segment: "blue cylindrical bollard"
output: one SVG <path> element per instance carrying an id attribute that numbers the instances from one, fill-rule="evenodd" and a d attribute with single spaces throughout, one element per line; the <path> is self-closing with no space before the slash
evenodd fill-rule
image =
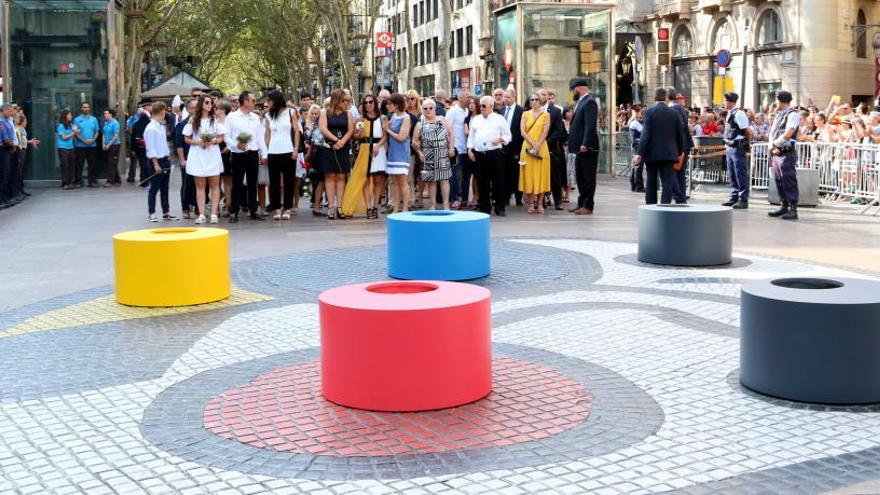
<path id="1" fill-rule="evenodd" d="M 443 280 L 447 281 L 468 280 L 488 276 L 490 269 L 489 243 L 490 239 L 490 216 L 483 213 L 440 210 L 429 210 L 393 214 L 389 216 L 387 229 L 388 275 L 394 278 L 412 280 Z"/>

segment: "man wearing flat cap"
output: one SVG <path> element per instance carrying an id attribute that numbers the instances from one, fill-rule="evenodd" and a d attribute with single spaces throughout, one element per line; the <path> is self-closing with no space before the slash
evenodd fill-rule
<path id="1" fill-rule="evenodd" d="M 739 96 L 735 93 L 731 92 L 724 95 L 725 107 L 728 111 L 723 138 L 726 146 L 726 160 L 728 177 L 731 187 L 730 199 L 722 205 L 731 206 L 735 209 L 747 209 L 750 189 L 750 182 L 746 154 L 751 136 L 749 118 L 744 111 L 736 107 Z"/>
<path id="2" fill-rule="evenodd" d="M 578 78 L 571 81 L 569 86 L 576 100 L 572 120 L 569 131 L 569 152 L 576 154 L 575 168 L 578 194 L 578 201 L 577 206 L 569 211 L 578 215 L 593 215 L 599 152 L 599 140 L 597 127 L 598 119 L 598 104 L 590 92 L 587 79 Z"/>
<path id="3" fill-rule="evenodd" d="M 781 201 L 781 206 L 779 210 L 767 214 L 771 217 L 792 220 L 798 219 L 797 207 L 798 203 L 798 186 L 796 172 L 797 155 L 795 143 L 800 123 L 799 113 L 791 107 L 792 96 L 790 92 L 782 90 L 777 92 L 778 112 L 770 132 L 771 152 L 770 164 Z"/>

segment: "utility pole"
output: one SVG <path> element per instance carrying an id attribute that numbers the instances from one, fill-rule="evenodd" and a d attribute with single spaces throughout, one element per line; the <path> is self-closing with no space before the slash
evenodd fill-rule
<path id="1" fill-rule="evenodd" d="M 745 109 L 746 105 L 746 92 L 747 76 L 748 54 L 750 31 L 750 19 L 746 18 L 745 20 L 744 37 L 744 44 L 742 53 L 743 59 L 741 80 L 742 80 L 740 93 L 740 106 Z"/>

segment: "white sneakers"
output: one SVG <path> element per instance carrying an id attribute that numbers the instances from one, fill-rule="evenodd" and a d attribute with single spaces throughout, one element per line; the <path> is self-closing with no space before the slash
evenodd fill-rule
<path id="1" fill-rule="evenodd" d="M 152 222 L 158 222 L 159 220 L 159 215 L 156 213 L 154 213 L 149 215 L 149 221 Z"/>
<path id="2" fill-rule="evenodd" d="M 291 214 L 290 210 L 285 210 L 281 216 L 281 219 L 284 220 L 290 220 L 291 216 Z"/>
<path id="3" fill-rule="evenodd" d="M 276 209 L 273 215 L 273 219 L 277 221 L 282 219 L 282 214 L 280 210 L 281 209 Z"/>
<path id="4" fill-rule="evenodd" d="M 217 224 L 219 223 L 218 216 L 216 215 L 211 215 L 210 219 L 210 223 L 213 224 Z"/>
<path id="5" fill-rule="evenodd" d="M 206 219 L 204 215 L 199 215 L 196 219 L 194 223 L 197 224 L 204 224 L 206 221 Z"/>

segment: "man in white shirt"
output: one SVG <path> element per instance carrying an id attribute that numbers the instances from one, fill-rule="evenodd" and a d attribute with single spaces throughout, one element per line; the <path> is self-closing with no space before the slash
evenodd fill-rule
<path id="1" fill-rule="evenodd" d="M 227 118 L 225 122 L 226 131 L 224 135 L 224 140 L 232 154 L 231 163 L 233 178 L 232 199 L 230 213 L 230 223 L 238 222 L 238 214 L 244 203 L 246 194 L 247 204 L 251 220 L 261 221 L 265 219 L 258 213 L 257 194 L 257 189 L 259 166 L 267 164 L 268 151 L 266 146 L 264 130 L 257 114 L 253 112 L 256 104 L 256 99 L 250 92 L 244 91 L 239 96 L 239 109 L 231 113 Z M 245 176 L 247 185 L 244 184 Z"/>
<path id="2" fill-rule="evenodd" d="M 511 142 L 512 137 L 509 125 L 503 116 L 494 112 L 495 99 L 487 96 L 480 99 L 480 114 L 471 118 L 470 123 L 470 130 L 467 142 L 467 152 L 470 159 L 476 163 L 476 173 L 479 191 L 479 210 L 484 213 L 490 214 L 494 201 L 495 213 L 499 216 L 505 216 L 505 208 L 508 197 L 505 193 L 505 159 L 503 147 Z"/>
<path id="3" fill-rule="evenodd" d="M 471 98 L 470 93 L 466 90 L 462 90 L 459 95 L 457 103 L 447 112 L 446 119 L 452 127 L 455 139 L 455 146 L 457 155 L 452 164 L 452 173 L 450 181 L 451 186 L 450 191 L 451 208 L 455 210 L 461 208 L 461 191 L 462 187 L 469 187 L 469 185 L 460 185 L 459 180 L 461 172 L 467 159 L 467 138 L 464 131 L 464 121 L 468 114 L 468 104 Z"/>
<path id="4" fill-rule="evenodd" d="M 146 149 L 146 157 L 152 167 L 153 174 L 150 180 L 148 196 L 148 205 L 149 221 L 158 222 L 158 216 L 155 211 L 156 207 L 156 194 L 160 193 L 164 221 L 178 220 L 178 218 L 170 214 L 169 193 L 170 172 L 171 164 L 169 158 L 170 153 L 166 137 L 165 121 L 166 105 L 162 102 L 157 102 L 152 104 L 151 113 L 151 120 L 147 125 L 143 137 Z"/>

